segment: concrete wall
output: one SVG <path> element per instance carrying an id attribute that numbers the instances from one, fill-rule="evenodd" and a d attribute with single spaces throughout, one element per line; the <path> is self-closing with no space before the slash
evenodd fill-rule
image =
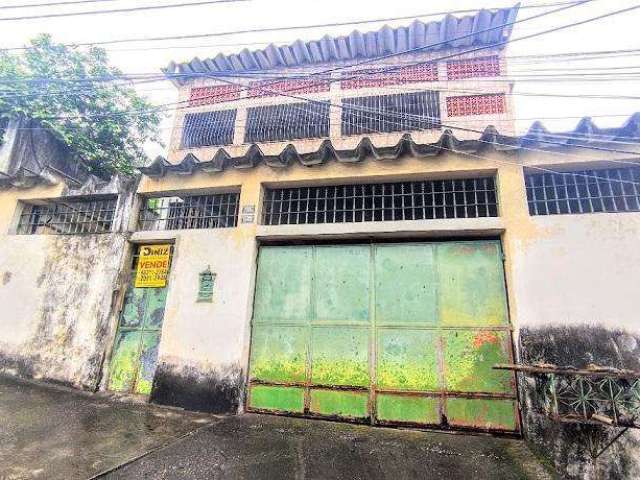
<path id="1" fill-rule="evenodd" d="M 159 364 L 154 381 L 151 400 L 158 403 L 217 413 L 238 411 L 242 404 L 250 333 L 250 316 L 253 294 L 252 284 L 257 250 L 252 228 L 239 228 L 232 229 L 198 230 L 170 232 L 140 232 L 133 237 L 134 241 L 146 241 L 150 239 L 167 238 L 175 241 L 174 252 L 159 353 Z M 197 302 L 198 275 L 208 267 L 216 276 L 212 303 Z"/>
<path id="2" fill-rule="evenodd" d="M 115 233 L 100 235 L 57 236 L 43 235 L 14 235 L 20 201 L 75 196 L 81 191 L 69 189 L 62 182 L 53 186 L 0 192 L 0 306 L 0 371 L 71 385 L 86 389 L 96 389 L 100 381 L 103 363 L 115 327 L 114 312 L 121 290 L 121 276 L 123 261 L 128 252 L 126 234 L 123 230 L 136 182 L 128 183 L 128 191 L 123 192 L 114 223 Z M 116 181 L 81 192 L 96 194 L 115 193 L 120 186 Z"/>

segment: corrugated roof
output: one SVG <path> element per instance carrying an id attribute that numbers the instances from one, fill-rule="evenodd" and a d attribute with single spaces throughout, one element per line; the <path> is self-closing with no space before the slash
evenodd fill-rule
<path id="1" fill-rule="evenodd" d="M 188 62 L 180 63 L 171 62 L 163 71 L 169 76 L 182 73 L 193 74 L 202 73 L 258 71 L 289 67 L 300 67 L 331 62 L 373 58 L 383 55 L 400 53 L 412 49 L 437 44 L 437 46 L 422 50 L 426 51 L 494 44 L 508 39 L 512 30 L 511 26 L 499 28 L 474 35 L 474 33 L 515 21 L 518 10 L 518 4 L 512 7 L 495 10 L 480 10 L 475 14 L 458 18 L 449 14 L 441 20 L 425 23 L 417 19 L 408 26 L 393 28 L 387 25 L 378 30 L 364 33 L 356 30 L 345 36 L 333 37 L 327 34 L 320 40 L 305 42 L 299 39 L 288 45 L 278 46 L 271 44 L 265 48 L 252 51 L 245 49 L 236 54 L 227 55 L 220 53 L 213 57 L 202 60 L 197 57 Z M 458 38 L 469 35 L 462 39 Z"/>
<path id="2" fill-rule="evenodd" d="M 456 153 L 481 155 L 488 150 L 514 152 L 531 149 L 552 151 L 559 148 L 587 147 L 619 149 L 620 145 L 612 142 L 638 143 L 637 149 L 634 145 L 623 145 L 624 150 L 630 150 L 640 155 L 640 113 L 636 113 L 628 119 L 622 127 L 602 129 L 597 127 L 589 117 L 583 118 L 574 130 L 567 132 L 551 133 L 539 122 L 535 122 L 524 136 L 517 137 L 501 135 L 493 126 L 488 126 L 477 140 L 458 140 L 451 130 L 445 130 L 436 143 L 416 144 L 410 134 L 404 134 L 395 145 L 385 146 L 375 146 L 369 137 L 363 137 L 355 149 L 336 149 L 330 139 L 325 140 L 315 152 L 299 153 L 293 143 L 289 144 L 277 155 L 265 155 L 257 144 L 252 144 L 243 156 L 233 157 L 223 148 L 219 148 L 210 160 L 202 161 L 189 152 L 179 164 L 171 164 L 160 156 L 149 166 L 139 169 L 143 174 L 152 177 L 161 177 L 167 174 L 189 175 L 199 171 L 214 173 L 230 169 L 245 169 L 254 167 L 262 163 L 274 168 L 284 168 L 296 163 L 309 167 L 332 161 L 352 163 L 368 160 L 395 160 L 407 156 L 422 158 L 433 157 L 449 151 Z"/>

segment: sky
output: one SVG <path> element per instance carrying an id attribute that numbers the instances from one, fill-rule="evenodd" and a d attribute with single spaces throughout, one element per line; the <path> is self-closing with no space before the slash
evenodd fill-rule
<path id="1" fill-rule="evenodd" d="M 446 1 L 402 0 L 259 0 L 123 13 L 28 20 L 1 20 L 9 17 L 133 7 L 163 4 L 192 3 L 198 0 L 114 0 L 76 5 L 11 9 L 6 6 L 51 3 L 61 0 L 3 0 L 0 4 L 0 48 L 20 47 L 39 33 L 50 33 L 56 42 L 79 43 L 117 39 L 183 35 L 263 28 L 332 23 L 406 16 L 414 16 L 424 21 L 437 20 L 443 16 L 426 16 L 435 13 L 455 10 L 506 7 L 514 5 L 516 1 L 492 0 L 450 0 Z M 513 59 L 510 68 L 523 74 L 553 74 L 554 81 L 541 81 L 540 77 L 528 82 L 518 82 L 515 89 L 515 114 L 518 133 L 524 133 L 535 119 L 541 119 L 548 128 L 558 131 L 572 129 L 582 116 L 592 116 L 597 124 L 603 127 L 620 126 L 633 112 L 640 112 L 640 100 L 624 98 L 585 98 L 584 95 L 640 96 L 640 76 L 611 75 L 623 71 L 640 71 L 640 51 L 615 58 L 568 62 L 555 59 Z M 409 20 L 349 26 L 313 28 L 290 31 L 227 35 L 212 38 L 129 43 L 106 46 L 111 62 L 125 73 L 157 73 L 171 61 L 187 61 L 196 56 L 203 59 L 220 53 L 236 53 L 246 47 L 250 49 L 264 48 L 268 43 L 285 44 L 297 39 L 316 40 L 327 34 L 344 35 L 356 28 L 364 32 L 378 29 L 386 23 L 392 26 L 409 25 Z M 640 49 L 640 9 L 528 40 L 516 41 L 507 46 L 507 56 L 539 55 L 591 51 Z M 587 4 L 514 26 L 513 39 L 640 4 L 640 0 L 595 0 Z M 135 87 L 155 104 L 176 102 L 177 90 L 169 81 Z M 583 75 L 595 68 L 607 70 L 606 82 Z M 521 9 L 519 20 L 556 7 Z M 172 120 L 169 114 L 162 122 L 162 136 L 167 142 Z M 559 0 L 523 0 L 522 6 L 554 3 Z M 163 153 L 160 146 L 149 148 L 151 155 Z M 536 96 L 530 94 L 571 95 L 575 97 Z"/>

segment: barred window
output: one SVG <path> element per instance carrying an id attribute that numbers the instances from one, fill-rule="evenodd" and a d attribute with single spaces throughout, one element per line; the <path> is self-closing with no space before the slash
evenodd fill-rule
<path id="1" fill-rule="evenodd" d="M 414 93 L 405 93 L 392 95 L 349 98 L 342 101 L 342 135 L 356 135 L 366 133 L 395 132 L 440 128 L 440 109 L 438 92 L 425 91 Z"/>
<path id="2" fill-rule="evenodd" d="M 266 189 L 262 223 L 268 225 L 337 223 L 356 222 L 495 217 L 498 213 L 495 183 L 492 177 L 465 179 L 437 180 L 391 183 Z"/>
<path id="3" fill-rule="evenodd" d="M 247 117 L 244 143 L 282 141 L 296 139 L 329 137 L 329 102 L 301 102 L 297 103 L 254 107 L 247 109 Z"/>
<path id="4" fill-rule="evenodd" d="M 239 203 L 239 192 L 225 193 L 205 195 L 182 195 L 178 196 L 145 198 L 139 219 L 139 226 L 141 230 L 171 230 L 217 228 L 235 227 L 237 222 Z"/>
<path id="5" fill-rule="evenodd" d="M 75 199 L 69 198 L 50 201 L 42 201 L 35 203 L 23 203 L 17 230 L 17 234 L 98 234 L 111 232 L 117 201 L 117 197 L 102 197 L 98 199 Z"/>
<path id="6" fill-rule="evenodd" d="M 640 167 L 572 171 L 564 173 L 527 173 L 525 177 L 528 206 L 530 215 L 578 214 L 583 213 L 608 212 L 623 212 L 640 211 Z"/>
<path id="7" fill-rule="evenodd" d="M 182 139 L 182 148 L 191 148 L 208 146 L 227 145 L 233 143 L 234 129 L 237 110 L 228 110 L 214 111 L 199 113 L 192 113 L 185 115 Z"/>

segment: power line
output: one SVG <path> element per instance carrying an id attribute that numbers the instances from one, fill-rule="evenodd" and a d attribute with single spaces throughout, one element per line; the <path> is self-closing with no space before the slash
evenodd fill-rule
<path id="1" fill-rule="evenodd" d="M 347 26 L 405 20 L 408 20 L 453 14 L 477 12 L 477 9 L 447 11 L 398 17 L 392 17 L 363 20 L 357 20 L 345 22 L 338 22 L 319 24 L 286 26 L 284 27 L 273 27 L 232 31 L 198 34 L 157 37 L 134 38 L 67 44 L 62 46 L 91 46 L 138 42 L 150 42 L 157 41 L 220 37 L 233 35 L 295 30 L 305 30 L 315 28 L 322 28 Z M 547 4 L 524 6 L 518 8 L 545 8 L 550 6 L 567 5 L 572 6 L 598 0 L 574 0 L 576 1 L 560 2 Z M 0 50 L 22 50 L 32 48 L 30 47 L 13 47 Z M 505 8 L 503 7 L 494 9 L 497 10 Z"/>
<path id="2" fill-rule="evenodd" d="M 635 9 L 640 8 L 640 4 L 635 6 L 625 9 L 612 12 L 602 15 L 584 20 L 583 21 L 565 25 L 544 31 L 529 35 L 525 37 L 519 37 L 518 40 L 522 40 L 531 38 L 555 31 L 568 28 L 572 26 L 584 24 L 590 22 Z M 450 58 L 467 53 L 471 51 L 477 51 L 478 49 L 472 49 L 443 57 L 432 59 L 427 62 L 419 62 L 416 64 L 432 63 L 444 59 Z M 188 100 L 171 104 L 162 105 L 152 110 L 147 110 L 146 112 L 156 111 L 161 111 L 163 107 L 174 105 L 176 106 L 182 104 L 189 103 Z M 193 74 L 193 76 L 203 77 L 203 76 L 216 79 L 217 77 L 212 75 L 198 74 Z M 330 79 L 329 82 L 344 80 L 345 79 Z M 611 98 L 607 96 L 598 96 L 595 98 Z M 120 112 L 119 114 L 125 115 L 130 112 Z M 552 96 L 549 94 L 540 94 L 540 96 Z M 635 98 L 630 98 L 626 95 L 624 99 L 637 99 Z M 247 87 L 242 86 L 241 90 L 247 90 Z M 141 111 L 139 112 L 131 112 L 132 113 L 141 113 L 146 111 Z M 214 98 L 220 95 L 214 95 L 210 98 Z M 309 100 L 302 97 L 296 97 L 305 100 Z M 505 44 L 509 41 L 501 42 L 501 44 Z M 267 90 L 263 87 L 261 87 L 262 90 Z M 594 0 L 585 0 L 589 2 Z M 583 1 L 580 4 L 587 3 Z M 480 49 L 483 49 L 487 47 L 482 47 Z M 531 94 L 537 96 L 539 94 Z M 583 98 L 583 96 L 579 96 L 579 98 Z M 417 50 L 416 48 L 411 50 Z M 306 77 L 312 76 L 312 74 Z M 523 95 L 523 92 L 519 93 Z M 99 118 L 99 115 L 95 116 Z"/>
<path id="3" fill-rule="evenodd" d="M 0 6 L 0 10 L 5 9 L 13 9 L 28 8 L 43 7 L 58 6 L 79 4 L 96 3 L 119 1 L 120 0 L 69 0 L 71 1 L 66 1 L 47 3 L 24 4 L 14 5 L 6 5 Z"/>
<path id="4" fill-rule="evenodd" d="M 160 5 L 143 6 L 130 8 L 126 8 L 73 12 L 45 14 L 29 16 L 9 17 L 0 17 L 0 21 L 17 21 L 37 19 L 67 17 L 93 15 L 120 13 L 127 13 L 141 11 L 188 7 L 216 4 L 220 4 L 246 2 L 253 0 L 208 0 L 192 3 L 184 3 Z"/>
<path id="5" fill-rule="evenodd" d="M 492 31 L 516 24 L 539 18 L 598 0 L 581 0 L 578 2 L 570 2 L 568 6 L 565 2 L 562 7 L 551 11 L 546 12 L 522 19 L 490 27 L 479 31 L 449 39 L 445 41 L 409 49 L 404 51 L 380 56 L 370 59 L 348 65 L 333 68 L 310 74 L 309 76 L 325 75 L 332 72 L 365 64 L 369 64 L 384 59 L 408 53 L 412 53 L 435 47 L 440 46 L 452 41 L 456 41 Z M 467 53 L 476 51 L 478 49 L 473 49 L 455 53 L 451 55 L 430 60 L 422 63 L 433 63 L 443 59 L 455 57 Z M 171 76 L 177 78 L 190 74 L 172 74 Z M 529 38 L 546 33 L 547 32 L 540 32 L 526 37 Z M 199 74 L 191 74 L 194 76 L 203 76 Z M 501 43 L 508 44 L 508 40 Z M 278 80 L 286 79 L 282 77 Z M 337 80 L 328 80 L 331 82 Z M 492 48 L 490 46 L 484 48 Z M 562 27 L 567 29 L 567 26 Z"/>

